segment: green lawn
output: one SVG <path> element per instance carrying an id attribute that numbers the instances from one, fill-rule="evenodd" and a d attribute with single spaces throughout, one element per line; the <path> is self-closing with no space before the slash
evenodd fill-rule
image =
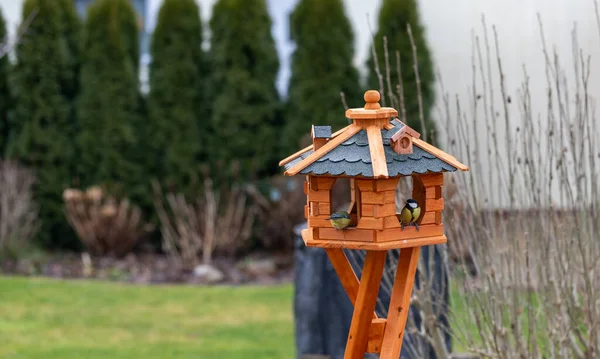
<path id="1" fill-rule="evenodd" d="M 43 359 L 64 358 L 133 359 L 170 358 L 242 359 L 294 358 L 292 299 L 292 285 L 273 287 L 236 287 L 138 286 L 99 282 L 0 277 L 0 359 Z"/>

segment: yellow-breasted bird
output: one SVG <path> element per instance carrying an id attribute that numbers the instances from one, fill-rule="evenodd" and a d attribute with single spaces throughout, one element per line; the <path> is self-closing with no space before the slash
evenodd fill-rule
<path id="1" fill-rule="evenodd" d="M 416 227 L 419 232 L 419 227 L 416 222 L 419 217 L 421 213 L 421 209 L 416 201 L 412 199 L 408 199 L 406 202 L 405 207 L 402 209 L 400 217 L 401 221 L 401 226 L 403 230 L 405 225 L 412 225 L 416 226 Z"/>
<path id="2" fill-rule="evenodd" d="M 339 212 L 334 212 L 328 219 L 329 219 L 333 227 L 339 230 L 339 229 L 343 229 L 349 226 L 351 221 L 351 218 L 348 212 L 344 211 L 337 211 Z"/>

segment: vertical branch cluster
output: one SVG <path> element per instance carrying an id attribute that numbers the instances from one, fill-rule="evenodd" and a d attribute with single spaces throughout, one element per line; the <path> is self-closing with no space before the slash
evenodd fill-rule
<path id="1" fill-rule="evenodd" d="M 154 183 L 155 201 L 155 206 L 161 225 L 161 232 L 163 239 L 163 248 L 175 264 L 186 270 L 191 270 L 200 263 L 200 257 L 204 264 L 210 264 L 215 249 L 229 255 L 233 255 L 246 244 L 251 235 L 256 210 L 254 205 L 249 204 L 247 190 L 235 185 L 221 189 L 215 189 L 211 178 L 206 178 L 204 182 L 204 195 L 198 198 L 195 203 L 189 203 L 182 194 L 168 193 L 163 197 L 159 184 Z"/>
<path id="2" fill-rule="evenodd" d="M 100 187 L 94 186 L 84 191 L 76 189 L 66 189 L 63 194 L 67 219 L 89 252 L 94 255 L 113 255 L 121 257 L 129 253 L 136 244 L 149 232 L 153 229 L 151 225 L 144 223 L 141 210 L 136 205 L 131 205 L 128 199 L 117 200 L 111 196 L 107 196 Z"/>
<path id="3" fill-rule="evenodd" d="M 0 252 L 16 250 L 20 246 L 26 245 L 36 233 L 39 227 L 37 207 L 34 202 L 33 197 L 33 187 L 35 180 L 34 176 L 27 170 L 12 162 L 6 161 L 0 161 Z"/>
<path id="4" fill-rule="evenodd" d="M 548 50 L 541 21 L 540 27 L 547 79 L 546 108 L 532 108 L 533 93 L 526 68 L 514 101 L 508 96 L 496 32 L 491 43 L 484 30 L 483 47 L 479 38 L 475 37 L 472 98 L 466 113 L 457 101 L 455 111 L 450 109 L 450 101 L 444 101 L 446 113 L 456 113 L 447 122 L 450 151 L 467 155 L 471 168 L 483 168 L 492 163 L 494 167 L 490 171 L 501 178 L 485 184 L 485 174 L 475 171 L 459 176 L 459 199 L 463 209 L 457 212 L 453 204 L 448 204 L 445 214 L 449 240 L 460 253 L 467 253 L 457 265 L 456 269 L 467 276 L 459 281 L 465 304 L 456 303 L 453 327 L 455 337 L 473 352 L 485 357 L 510 358 L 589 358 L 597 356 L 599 347 L 600 303 L 596 300 L 600 286 L 600 281 L 595 274 L 599 269 L 600 248 L 598 244 L 600 216 L 598 209 L 598 168 L 599 163 L 597 118 L 589 90 L 590 74 L 589 58 L 579 46 L 576 31 L 572 33 L 573 49 L 573 66 L 571 70 L 564 68 L 558 54 Z M 519 125 L 515 127 L 510 117 L 510 106 L 517 106 Z M 506 211 L 488 209 L 490 203 L 508 203 Z M 501 103 L 504 121 L 495 121 L 497 103 Z M 485 143 L 464 141 L 479 136 L 493 140 Z"/>

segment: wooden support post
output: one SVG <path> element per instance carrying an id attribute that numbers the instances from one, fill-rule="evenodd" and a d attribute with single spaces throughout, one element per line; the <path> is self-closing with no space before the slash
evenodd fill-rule
<path id="1" fill-rule="evenodd" d="M 399 359 L 410 305 L 410 301 L 420 252 L 420 247 L 414 247 L 401 249 L 398 261 L 398 266 L 392 291 L 388 313 L 387 322 L 383 337 L 382 345 L 379 359 Z"/>
<path id="2" fill-rule="evenodd" d="M 363 359 L 366 351 L 369 338 L 369 334 L 372 318 L 372 314 L 375 309 L 387 252 L 385 251 L 367 251 L 366 255 L 353 315 L 345 353 L 344 359 Z"/>
<path id="3" fill-rule="evenodd" d="M 359 289 L 359 281 L 343 249 L 339 248 L 325 248 L 325 250 L 351 302 L 353 306 L 355 305 Z M 377 318 L 375 311 L 373 314 L 373 318 Z"/>

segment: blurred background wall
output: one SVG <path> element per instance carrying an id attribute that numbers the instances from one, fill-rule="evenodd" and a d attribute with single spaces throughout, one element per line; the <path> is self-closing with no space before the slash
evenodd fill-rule
<path id="1" fill-rule="evenodd" d="M 538 14 L 541 18 L 550 51 L 556 50 L 564 67 L 569 72 L 573 65 L 573 51 L 572 30 L 577 23 L 577 35 L 585 55 L 589 54 L 594 58 L 599 55 L 600 45 L 593 0 L 457 0 L 450 2 L 443 0 L 420 0 L 420 12 L 435 65 L 441 76 L 447 93 L 458 98 L 468 112 L 472 80 L 472 61 L 474 36 L 483 36 L 482 15 L 487 22 L 494 67 L 495 61 L 492 26 L 496 27 L 508 95 L 517 99 L 526 68 L 532 98 L 531 107 L 542 112 L 546 107 L 546 92 L 547 84 L 545 63 L 542 51 Z M 366 72 L 365 62 L 370 49 L 369 21 L 374 31 L 381 0 L 345 0 L 346 10 L 355 30 L 355 65 L 364 76 Z M 273 32 L 281 63 L 277 87 L 285 98 L 290 72 L 289 58 L 294 46 L 289 40 L 288 18 L 297 0 L 268 0 L 269 8 L 273 22 Z M 163 0 L 134 0 L 134 5 L 145 30 L 141 35 L 141 60 L 140 75 L 143 90 L 147 90 L 147 71 L 150 58 L 148 51 L 148 38 L 156 22 L 156 14 Z M 14 34 L 20 19 L 21 0 L 0 0 L 0 6 L 5 16 L 10 33 Z M 589 90 L 594 97 L 600 94 L 600 82 L 592 80 L 600 68 L 600 62 L 591 62 L 592 79 Z M 513 101 L 509 108 L 512 128 L 518 126 L 521 121 L 518 109 L 518 101 Z M 204 21 L 209 20 L 214 0 L 198 0 Z M 74 0 L 81 15 L 92 0 Z M 496 198 L 489 201 L 494 207 L 508 205 L 506 198 Z M 495 170 L 484 165 L 475 169 L 483 175 Z M 495 107 L 502 108 L 501 99 L 495 95 Z M 441 112 L 434 112 L 438 123 L 443 123 Z M 507 134 L 498 128 L 498 137 L 502 138 Z M 498 83 L 499 79 L 495 71 L 492 80 Z M 438 93 L 437 100 L 439 106 L 442 98 Z M 481 132 L 482 139 L 488 137 Z"/>

